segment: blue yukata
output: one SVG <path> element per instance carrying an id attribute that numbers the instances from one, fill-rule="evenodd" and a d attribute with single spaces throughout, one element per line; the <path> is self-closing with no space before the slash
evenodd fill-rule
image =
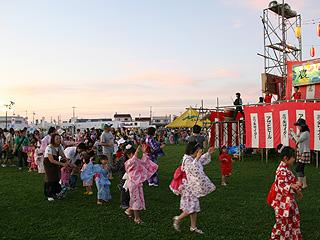
<path id="1" fill-rule="evenodd" d="M 160 143 L 155 140 L 154 137 L 148 135 L 146 138 L 145 143 L 148 145 L 147 154 L 150 160 L 154 163 L 158 164 L 158 159 L 157 161 L 158 156 L 163 156 L 164 154 L 161 148 L 160 147 Z M 158 171 L 154 173 L 148 181 L 149 185 L 159 185 L 159 182 Z"/>
<path id="2" fill-rule="evenodd" d="M 107 201 L 111 200 L 111 198 L 110 187 L 111 183 L 108 176 L 109 174 L 102 164 L 94 164 L 90 162 L 81 174 L 81 179 L 86 182 L 90 181 L 93 177 L 94 177 L 97 189 L 97 199 L 100 200 Z"/>

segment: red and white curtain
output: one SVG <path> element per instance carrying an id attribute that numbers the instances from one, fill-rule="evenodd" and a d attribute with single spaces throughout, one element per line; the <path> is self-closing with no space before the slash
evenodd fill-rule
<path id="1" fill-rule="evenodd" d="M 300 102 L 289 102 L 285 103 L 275 104 L 260 106 L 248 106 L 244 107 L 245 119 L 246 147 L 253 148 L 275 148 L 281 143 L 286 146 L 290 146 L 294 147 L 295 143 L 290 139 L 289 130 L 291 127 L 296 132 L 297 130 L 294 124 L 299 118 L 304 118 L 306 121 L 310 129 L 310 148 L 313 150 L 320 150 L 320 103 L 314 103 L 308 102 L 304 103 Z"/>

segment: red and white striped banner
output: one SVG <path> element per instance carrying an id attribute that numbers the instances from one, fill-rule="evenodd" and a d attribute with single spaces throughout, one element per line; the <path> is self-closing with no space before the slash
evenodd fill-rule
<path id="1" fill-rule="evenodd" d="M 320 102 L 314 103 L 308 102 L 304 103 L 300 102 L 288 102 L 284 103 L 260 106 L 246 106 L 244 107 L 246 131 L 246 147 L 253 148 L 275 148 L 281 143 L 286 146 L 290 145 L 294 148 L 295 144 L 289 137 L 289 128 L 297 129 L 294 125 L 297 119 L 301 118 L 305 119 L 310 129 L 310 148 L 313 150 L 320 150 Z"/>

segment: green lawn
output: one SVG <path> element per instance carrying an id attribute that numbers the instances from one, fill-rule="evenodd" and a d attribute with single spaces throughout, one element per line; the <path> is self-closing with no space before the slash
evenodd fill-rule
<path id="1" fill-rule="evenodd" d="M 147 210 L 141 214 L 145 224 L 140 226 L 135 224 L 126 217 L 119 207 L 119 193 L 116 187 L 118 180 L 113 180 L 111 189 L 113 200 L 109 205 L 96 206 L 96 196 L 82 196 L 83 189 L 79 185 L 78 189 L 70 193 L 65 200 L 50 202 L 45 201 L 43 195 L 43 176 L 36 173 L 30 173 L 12 168 L 0 168 L 0 239 L 141 239 L 191 239 L 195 238 L 214 239 L 232 239 L 259 240 L 268 239 L 274 220 L 273 209 L 265 204 L 266 195 L 273 180 L 276 167 L 276 160 L 267 164 L 263 164 L 258 160 L 247 158 L 242 162 L 235 162 L 233 175 L 230 179 L 230 184 L 226 187 L 220 187 L 220 170 L 215 157 L 213 162 L 206 169 L 208 175 L 217 186 L 217 190 L 200 200 L 202 212 L 199 214 L 198 225 L 205 233 L 204 237 L 194 235 L 189 232 L 189 219 L 182 223 L 182 233 L 177 233 L 172 229 L 172 217 L 180 213 L 179 208 L 179 197 L 174 195 L 168 188 L 173 172 L 178 165 L 183 154 L 184 146 L 167 146 L 166 151 L 166 156 L 160 159 L 160 170 L 161 184 L 159 188 L 151 188 L 144 186 Z M 302 231 L 305 239 L 310 240 L 320 239 L 320 233 L 318 229 L 320 222 L 320 170 L 310 165 L 306 170 L 309 186 L 304 192 L 304 197 L 299 203 L 301 214 Z"/>

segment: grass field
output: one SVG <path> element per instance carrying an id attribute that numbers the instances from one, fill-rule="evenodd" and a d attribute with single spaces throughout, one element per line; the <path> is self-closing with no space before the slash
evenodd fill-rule
<path id="1" fill-rule="evenodd" d="M 221 240 L 231 239 L 262 240 L 268 238 L 274 223 L 274 216 L 273 209 L 266 205 L 265 201 L 268 190 L 274 178 L 274 173 L 277 165 L 276 161 L 264 164 L 257 160 L 247 158 L 242 162 L 235 162 L 233 175 L 230 179 L 230 184 L 226 187 L 220 187 L 220 169 L 215 158 L 206 169 L 208 175 L 217 186 L 217 190 L 200 200 L 202 212 L 199 214 L 198 225 L 205 233 L 204 237 L 189 233 L 189 219 L 182 223 L 182 233 L 177 233 L 172 229 L 172 217 L 180 213 L 179 208 L 179 197 L 175 196 L 168 188 L 173 172 L 178 165 L 183 154 L 184 146 L 167 146 L 166 151 L 166 156 L 160 159 L 160 176 L 161 184 L 159 188 L 152 188 L 144 186 L 147 210 L 142 213 L 143 225 L 136 225 L 126 217 L 119 207 L 119 193 L 116 187 L 118 180 L 113 180 L 111 189 L 113 200 L 109 205 L 96 206 L 96 196 L 82 196 L 83 190 L 79 183 L 78 189 L 70 193 L 65 200 L 50 202 L 45 201 L 43 195 L 43 176 L 36 173 L 30 173 L 12 168 L 0 168 L 0 239 L 124 239 L 193 239 L 197 238 Z M 304 192 L 304 198 L 298 202 L 301 213 L 301 222 L 304 239 L 309 240 L 320 239 L 319 225 L 320 221 L 320 170 L 310 165 L 306 170 L 309 186 Z"/>

